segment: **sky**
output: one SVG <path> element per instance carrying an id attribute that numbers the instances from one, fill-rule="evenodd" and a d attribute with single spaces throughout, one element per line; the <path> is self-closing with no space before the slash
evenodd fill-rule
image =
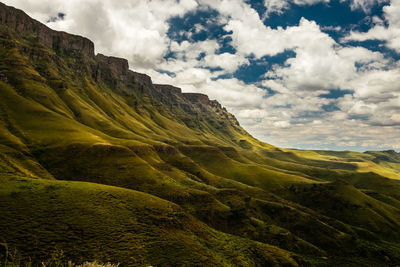
<path id="1" fill-rule="evenodd" d="M 357 151 L 394 149 L 400 151 L 400 0 L 171 0 L 0 0 L 6 4 L 19 8 L 51 28 L 85 36 L 95 42 L 96 52 L 128 59 L 131 69 L 150 75 L 154 83 L 165 83 L 181 87 L 184 92 L 198 92 L 207 94 L 212 99 L 216 99 L 236 116 L 242 126 L 250 133 L 259 139 L 280 147 L 306 149 L 351 150 Z"/>

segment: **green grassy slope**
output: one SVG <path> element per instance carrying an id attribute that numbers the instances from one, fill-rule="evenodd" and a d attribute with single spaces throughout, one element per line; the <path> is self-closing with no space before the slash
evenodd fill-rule
<path id="1" fill-rule="evenodd" d="M 0 178 L 2 186 L 0 190 L 0 235 L 9 241 L 8 246 L 17 245 L 24 254 L 30 256 L 33 262 L 45 261 L 51 257 L 53 253 L 61 253 L 65 260 L 72 259 L 76 261 L 97 260 L 133 265 L 215 265 L 219 266 L 236 265 L 276 265 L 297 266 L 291 254 L 278 248 L 216 231 L 189 216 L 178 206 L 170 202 L 136 191 L 89 183 L 40 180 L 11 176 Z"/>
<path id="2" fill-rule="evenodd" d="M 383 266 L 399 264 L 400 178 L 400 155 L 393 151 L 357 153 L 353 152 L 309 151 L 281 149 L 255 139 L 240 126 L 234 117 L 216 102 L 198 94 L 183 94 L 174 87 L 153 85 L 149 77 L 129 71 L 125 60 L 92 55 L 77 49 L 60 49 L 61 44 L 48 46 L 33 31 L 15 31 L 15 27 L 6 23 L 0 17 L 0 217 L 0 238 L 37 260 L 47 256 L 56 248 L 63 249 L 73 261 L 96 260 L 129 263 L 133 265 L 154 264 L 204 264 L 207 258 L 211 265 L 264 265 L 268 263 L 295 265 L 317 265 L 358 264 Z M 16 12 L 0 3 L 0 10 L 11 16 Z M 32 20 L 23 14 L 18 14 L 20 19 Z M 338 178 L 346 183 L 335 182 Z"/>

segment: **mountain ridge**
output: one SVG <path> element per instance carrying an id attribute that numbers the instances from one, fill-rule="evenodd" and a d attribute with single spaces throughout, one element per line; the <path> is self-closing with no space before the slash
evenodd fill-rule
<path id="1" fill-rule="evenodd" d="M 173 87 L 175 94 L 181 95 L 190 101 L 195 103 L 200 102 L 204 104 L 209 104 L 220 109 L 223 109 L 217 100 L 209 100 L 208 96 L 200 93 L 182 93 L 182 90 L 172 85 L 157 85 L 153 84 L 151 77 L 145 74 L 135 72 L 130 70 L 128 60 L 126 59 L 113 56 L 107 56 L 100 53 L 95 54 L 95 47 L 93 42 L 87 38 L 77 35 L 70 34 L 62 31 L 56 31 L 29 17 L 25 12 L 6 5 L 0 2 L 0 23 L 5 25 L 17 32 L 34 33 L 36 38 L 44 45 L 59 52 L 67 52 L 72 51 L 81 53 L 91 58 L 95 58 L 100 66 L 108 68 L 106 71 L 112 78 L 124 81 L 128 79 L 132 79 L 136 82 L 148 87 L 153 87 L 162 90 L 164 89 L 170 91 Z M 101 68 L 99 65 L 96 75 L 102 76 Z"/>
<path id="2" fill-rule="evenodd" d="M 27 15 L 0 3 L 0 130 L 0 225 L 0 235 L 11 247 L 19 249 L 25 262 L 30 257 L 36 264 L 46 260 L 57 249 L 63 250 L 67 258 L 79 263 L 88 260 L 120 262 L 126 265 L 179 265 L 204 264 L 209 260 L 215 266 L 247 265 L 324 266 L 353 263 L 378 266 L 397 265 L 400 261 L 399 239 L 400 212 L 396 205 L 400 200 L 400 166 L 397 155 L 390 151 L 369 153 L 295 150 L 278 148 L 255 139 L 242 128 L 234 116 L 214 100 L 203 94 L 183 93 L 181 89 L 170 85 L 153 84 L 150 77 L 130 70 L 128 60 L 77 50 L 81 46 L 67 40 L 44 42 L 36 34 L 46 32 L 41 26 L 21 26 L 15 18 L 22 18 L 23 25 L 35 25 L 39 22 L 28 22 Z M 110 232 L 109 243 L 103 251 L 95 248 L 107 241 L 107 228 Z M 57 221 L 48 217 L 49 211 L 57 215 Z M 158 229 L 156 237 L 149 229 Z"/>
<path id="3" fill-rule="evenodd" d="M 57 51 L 63 51 L 76 50 L 94 58 L 94 43 L 85 37 L 70 34 L 65 32 L 55 31 L 35 20 L 31 18 L 23 11 L 6 5 L 0 2 L 0 22 L 5 25 L 18 32 L 25 32 L 34 33 L 39 40 L 51 48 L 55 49 Z"/>

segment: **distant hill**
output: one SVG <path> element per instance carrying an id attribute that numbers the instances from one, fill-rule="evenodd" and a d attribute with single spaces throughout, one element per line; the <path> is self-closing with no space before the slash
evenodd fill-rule
<path id="1" fill-rule="evenodd" d="M 197 93 L 184 93 L 175 86 L 154 84 L 149 76 L 130 70 L 127 60 L 94 53 L 94 44 L 86 38 L 52 30 L 31 18 L 22 11 L 0 3 L 0 241 L 21 254 L 21 264 L 32 261 L 34 265 L 58 255 L 61 260 L 74 262 L 95 261 L 119 263 L 126 265 L 280 266 L 396 266 L 400 264 L 400 154 L 394 151 L 360 153 L 356 152 L 312 151 L 282 149 L 255 139 L 241 127 L 237 119 L 216 101 Z M 5 248 L 0 247 L 0 255 L 5 261 Z"/>

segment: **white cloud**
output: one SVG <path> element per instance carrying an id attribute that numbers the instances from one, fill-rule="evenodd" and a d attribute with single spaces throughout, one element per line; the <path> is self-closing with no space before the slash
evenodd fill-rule
<path id="1" fill-rule="evenodd" d="M 400 0 L 391 0 L 390 5 L 383 7 L 384 17 L 388 25 L 387 27 L 383 25 L 380 21 L 376 21 L 377 25 L 369 30 L 368 32 L 361 32 L 353 31 L 347 36 L 343 40 L 344 42 L 349 41 L 356 41 L 377 40 L 381 40 L 386 41 L 386 46 L 400 53 Z"/>
<path id="2" fill-rule="evenodd" d="M 378 4 L 382 4 L 383 3 L 388 2 L 388 0 L 351 0 L 350 2 L 350 6 L 352 10 L 360 9 L 364 11 L 365 13 L 369 13 L 370 12 L 372 7 Z M 340 0 L 343 2 L 349 0 Z"/>
<path id="3" fill-rule="evenodd" d="M 292 50 L 301 47 L 309 47 L 310 51 L 317 47 L 317 53 L 320 52 L 320 42 L 333 44 L 335 42 L 326 34 L 322 33 L 319 27 L 314 21 L 310 21 L 304 18 L 301 19 L 298 26 L 294 26 L 285 28 L 279 27 L 276 30 L 264 25 L 257 14 L 250 14 L 250 19 L 247 15 L 237 19 L 233 17 L 224 28 L 228 31 L 232 31 L 231 37 L 233 38 L 232 44 L 240 54 L 249 55 L 253 54 L 258 58 L 268 55 L 269 56 L 274 56 L 287 50 Z"/>
<path id="4" fill-rule="evenodd" d="M 301 6 L 309 6 L 321 3 L 328 4 L 332 1 L 330 0 L 264 0 L 264 4 L 267 9 L 266 13 L 263 17 L 268 18 L 271 13 L 281 14 L 285 12 L 285 11 L 289 9 L 291 4 Z M 386 3 L 389 0 L 340 0 L 340 2 L 349 2 L 352 10 L 362 10 L 366 13 L 370 12 L 372 7 L 378 4 Z"/>
<path id="5" fill-rule="evenodd" d="M 221 68 L 224 70 L 228 72 L 233 72 L 240 66 L 247 64 L 249 64 L 249 60 L 242 56 L 235 54 L 225 53 L 221 53 L 223 54 L 211 54 L 207 55 L 204 59 L 202 59 L 200 63 L 205 65 L 206 66 L 214 68 Z"/>
<path id="6" fill-rule="evenodd" d="M 264 3 L 264 4 L 267 9 L 265 16 L 266 17 L 273 13 L 282 14 L 284 11 L 285 10 L 289 9 L 289 2 L 286 0 L 265 0 Z"/>
<path id="7" fill-rule="evenodd" d="M 246 56 L 253 54 L 257 59 L 267 55 L 271 56 L 290 50 L 295 51 L 295 57 L 288 59 L 284 65 L 277 65 L 267 76 L 262 85 L 270 88 L 277 93 L 271 96 L 264 90 L 243 83 L 236 79 L 212 80 L 213 72 L 196 70 L 196 62 L 169 81 L 179 84 L 187 90 L 206 93 L 220 101 L 234 112 L 243 125 L 258 137 L 283 146 L 293 146 L 299 143 L 299 132 L 306 147 L 315 144 L 330 146 L 350 146 L 367 147 L 375 143 L 380 148 L 375 135 L 378 120 L 387 125 L 394 125 L 399 117 L 390 109 L 382 109 L 387 103 L 388 96 L 393 98 L 393 92 L 399 89 L 392 87 L 397 81 L 396 71 L 387 69 L 390 63 L 382 54 L 360 47 L 344 47 L 337 43 L 314 22 L 302 18 L 298 26 L 284 28 L 272 29 L 264 25 L 257 13 L 246 4 L 227 1 L 220 2 L 216 1 L 212 5 L 219 10 L 226 21 L 225 29 L 232 32 L 232 44 L 238 53 L 225 55 L 227 65 L 218 64 L 227 71 L 232 63 L 232 72 L 237 66 L 234 61 L 246 64 Z M 321 98 L 320 94 L 327 94 L 330 89 L 353 90 L 355 94 L 336 99 Z M 221 62 L 222 55 L 216 56 L 211 53 L 202 60 L 202 64 L 212 67 L 217 67 L 214 63 Z M 332 112 L 325 112 L 323 107 L 331 105 L 340 109 Z M 343 131 L 343 136 L 334 136 L 338 130 Z M 370 118 L 364 122 L 355 118 Z M 356 134 L 362 127 L 364 134 Z M 345 140 L 347 133 L 352 140 Z M 309 140 L 304 140 L 304 136 L 308 136 Z M 379 103 L 371 103 L 371 99 Z M 380 23 L 375 18 L 376 24 Z M 200 73 L 203 75 L 198 79 Z M 396 107 L 396 103 L 391 104 Z"/>
<path id="8" fill-rule="evenodd" d="M 290 8 L 290 4 L 292 4 L 300 6 L 309 6 L 314 5 L 320 3 L 328 3 L 331 1 L 329 0 L 264 0 L 264 4 L 267 9 L 266 13 L 263 17 L 268 18 L 269 15 L 273 13 L 281 14 L 286 10 Z"/>
<path id="9" fill-rule="evenodd" d="M 267 77 L 279 78 L 286 88 L 294 90 L 309 90 L 314 91 L 340 88 L 344 89 L 348 88 L 350 81 L 356 78 L 359 74 L 355 63 L 363 63 L 365 67 L 367 63 L 374 63 L 378 61 L 384 61 L 383 55 L 377 52 L 373 52 L 361 47 L 344 48 L 336 46 L 332 40 L 321 38 L 319 42 L 313 42 L 313 45 L 295 48 L 296 57 L 287 59 L 285 66 L 278 66 L 272 71 L 267 74 Z"/>
<path id="10" fill-rule="evenodd" d="M 175 53 L 179 59 L 184 60 L 190 60 L 198 58 L 203 52 L 207 55 L 214 54 L 219 47 L 219 43 L 215 40 L 204 40 L 206 41 L 201 41 L 193 43 L 194 42 L 184 41 L 180 43 L 173 41 L 172 40 L 171 45 L 170 47 L 171 51 Z"/>

